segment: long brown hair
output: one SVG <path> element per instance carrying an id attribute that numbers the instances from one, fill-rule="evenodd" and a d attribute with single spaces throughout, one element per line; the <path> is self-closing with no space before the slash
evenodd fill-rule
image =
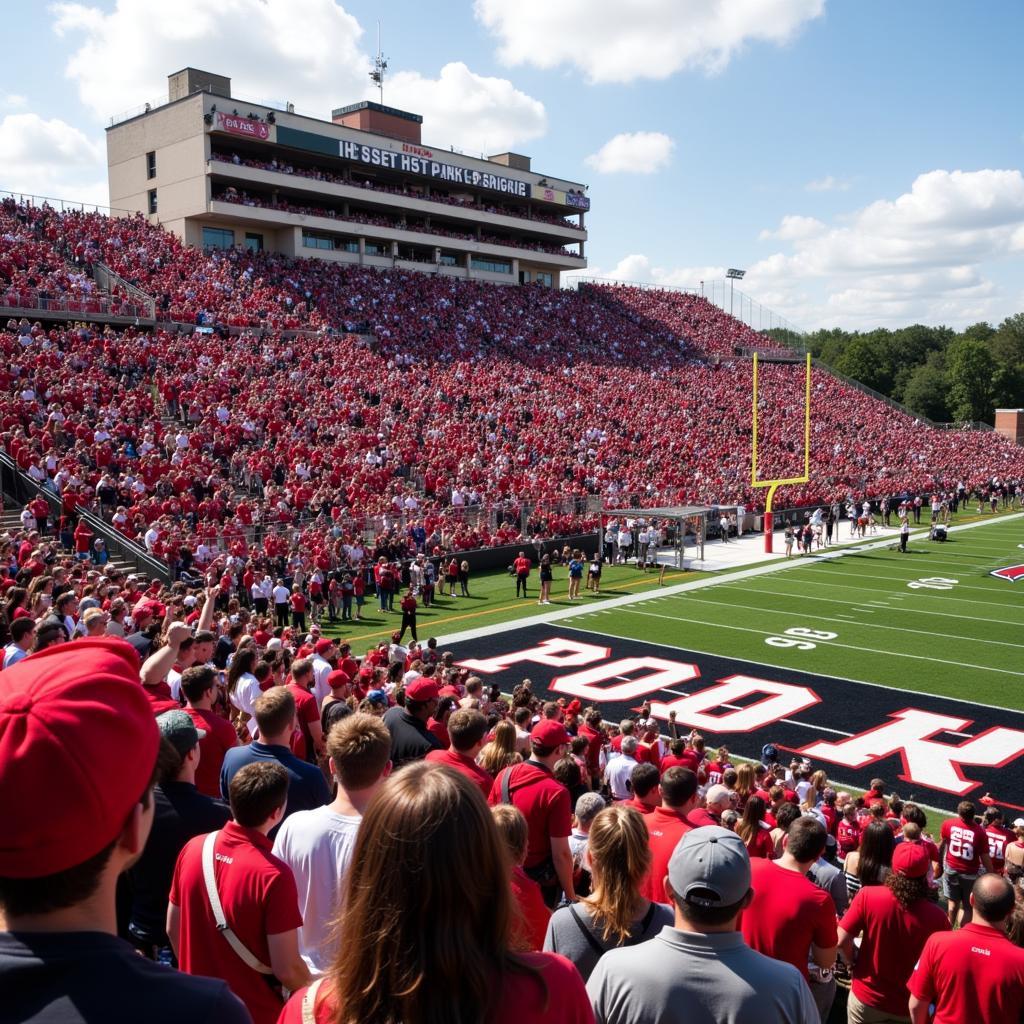
<path id="1" fill-rule="evenodd" d="M 592 865 L 593 893 L 584 901 L 590 910 L 595 926 L 601 929 L 603 940 L 620 944 L 628 939 L 642 901 L 640 887 L 651 866 L 651 855 L 646 826 L 640 813 L 633 808 L 619 804 L 603 809 L 594 819 L 589 833 L 588 848 Z"/>
<path id="2" fill-rule="evenodd" d="M 760 822 L 765 818 L 766 804 L 762 798 L 752 795 L 747 800 L 741 819 L 737 825 L 735 830 L 748 847 L 760 829 Z"/>
<path id="3" fill-rule="evenodd" d="M 369 807 L 361 823 L 347 881 L 337 957 L 329 973 L 338 1008 L 333 1024 L 482 1024 L 492 1018 L 501 995 L 503 975 L 511 970 L 535 973 L 509 950 L 513 914 L 510 885 L 511 862 L 481 791 L 463 775 L 445 767 L 419 761 L 392 775 Z"/>
<path id="4" fill-rule="evenodd" d="M 514 724 L 506 720 L 496 723 L 493 739 L 482 749 L 478 758 L 478 763 L 487 771 L 495 775 L 506 767 L 520 762 L 522 758 L 516 750 L 517 732 Z"/>

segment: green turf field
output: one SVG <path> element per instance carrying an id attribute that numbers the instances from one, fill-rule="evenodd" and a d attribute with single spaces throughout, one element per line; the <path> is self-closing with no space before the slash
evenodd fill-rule
<path id="1" fill-rule="evenodd" d="M 470 578 L 470 598 L 441 596 L 438 585 L 438 597 L 430 608 L 419 607 L 417 616 L 420 641 L 433 635 L 442 636 L 460 631 L 495 625 L 517 619 L 527 619 L 574 607 L 567 599 L 568 582 L 566 568 L 555 566 L 550 606 L 538 606 L 537 601 L 539 584 L 536 570 L 530 575 L 528 599 L 515 598 L 515 580 L 504 570 L 477 573 Z M 380 612 L 374 595 L 368 592 L 361 622 L 332 625 L 325 619 L 321 622 L 326 636 L 339 637 L 351 643 L 357 654 L 362 654 L 366 646 L 390 637 L 401 621 L 397 596 L 394 611 L 387 614 Z M 633 566 L 605 566 L 602 575 L 600 596 L 595 596 L 581 587 L 581 606 L 599 605 L 617 597 L 658 589 L 658 571 L 640 572 Z M 665 577 L 665 586 L 708 577 L 710 573 L 668 570 Z"/>
<path id="2" fill-rule="evenodd" d="M 1000 517 L 951 533 L 946 544 L 931 542 L 923 535 L 912 538 L 906 554 L 899 553 L 894 542 L 865 541 L 834 557 L 812 556 L 782 570 L 740 579 L 742 572 L 724 573 L 722 582 L 622 607 L 591 609 L 564 622 L 585 629 L 774 665 L 1024 710 L 1024 581 L 1015 584 L 989 575 L 992 569 L 1024 562 L 1024 517 Z"/>

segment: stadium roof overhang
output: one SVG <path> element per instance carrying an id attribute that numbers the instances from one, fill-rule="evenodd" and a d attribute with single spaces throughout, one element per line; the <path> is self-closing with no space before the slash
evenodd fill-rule
<path id="1" fill-rule="evenodd" d="M 719 509 L 719 506 L 689 506 L 650 507 L 640 507 L 609 509 L 603 509 L 603 514 L 611 516 L 651 516 L 665 518 L 683 518 L 703 514 L 708 514 Z"/>

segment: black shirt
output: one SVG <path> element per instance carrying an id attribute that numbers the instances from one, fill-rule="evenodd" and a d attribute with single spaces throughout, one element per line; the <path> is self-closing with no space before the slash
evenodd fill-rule
<path id="1" fill-rule="evenodd" d="M 160 783 L 154 790 L 154 821 L 143 854 L 127 875 L 133 894 L 131 921 L 133 931 L 141 938 L 158 945 L 166 944 L 165 926 L 169 894 L 177 857 L 189 839 L 221 828 L 232 818 L 228 806 L 199 792 L 193 784 L 175 781 Z"/>
<path id="2" fill-rule="evenodd" d="M 441 748 L 440 742 L 427 728 L 425 723 L 411 715 L 403 707 L 397 706 L 388 710 L 385 714 L 383 720 L 391 734 L 392 744 L 391 757 L 393 768 L 397 769 L 406 763 L 422 759 L 432 750 Z"/>
<path id="3" fill-rule="evenodd" d="M 48 933 L 0 933 L 0 1019 L 6 1024 L 141 1024 L 252 1024 L 248 1011 L 223 981 L 186 975 L 139 956 L 128 943 L 102 932 Z"/>

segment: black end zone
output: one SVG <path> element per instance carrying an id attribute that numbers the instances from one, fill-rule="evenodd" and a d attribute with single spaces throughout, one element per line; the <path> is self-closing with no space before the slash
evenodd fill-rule
<path id="1" fill-rule="evenodd" d="M 596 702 L 608 722 L 631 716 L 648 699 L 667 733 L 668 709 L 675 703 L 680 734 L 697 727 L 709 748 L 725 744 L 738 756 L 756 759 L 769 741 L 793 756 L 804 756 L 843 783 L 866 790 L 874 777 L 884 778 L 888 791 L 939 808 L 952 809 L 964 798 L 977 803 L 989 792 L 1000 806 L 1024 811 L 1024 714 L 969 703 L 597 634 L 556 625 L 527 627 L 452 645 L 457 661 L 508 693 L 525 678 L 531 679 L 534 694 L 543 699 L 578 698 L 584 707 Z"/>

